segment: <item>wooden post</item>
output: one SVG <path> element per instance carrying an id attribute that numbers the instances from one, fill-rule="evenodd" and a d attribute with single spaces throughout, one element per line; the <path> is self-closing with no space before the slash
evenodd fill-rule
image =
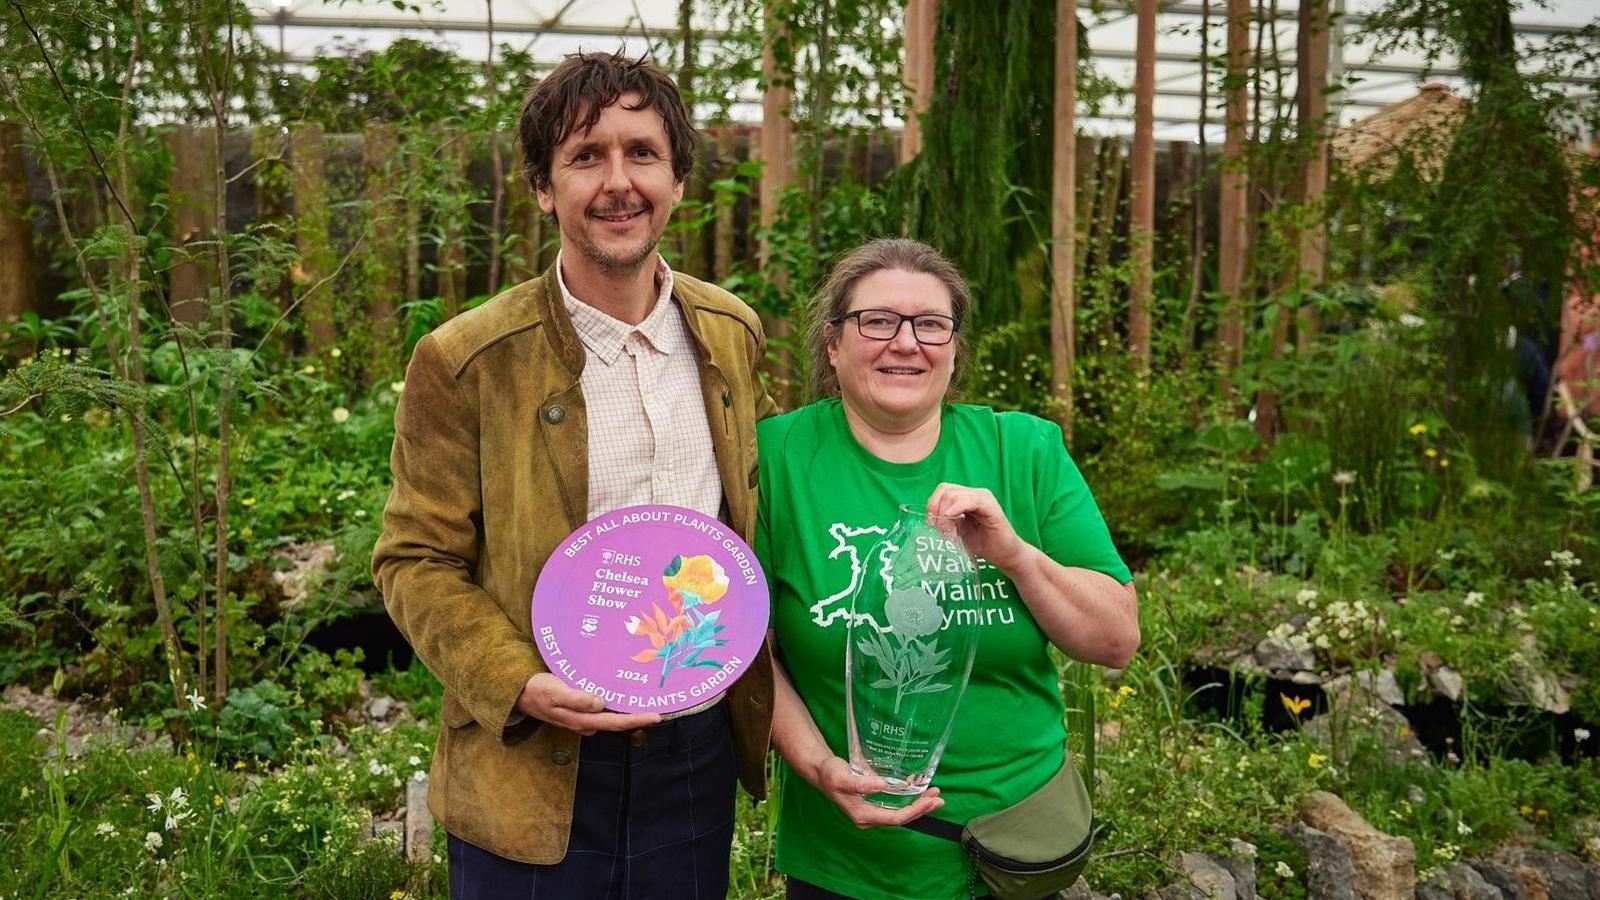
<path id="1" fill-rule="evenodd" d="M 28 192 L 22 152 L 22 128 L 20 124 L 0 121 L 0 272 L 6 273 L 0 279 L 0 325 L 17 321 L 23 313 L 37 310 L 32 228 L 28 213 Z"/>
<path id="2" fill-rule="evenodd" d="M 1153 104 L 1155 84 L 1155 25 L 1158 0 L 1137 0 L 1136 17 L 1135 121 L 1131 158 L 1129 226 L 1129 241 L 1132 266 L 1128 326 L 1133 362 L 1141 371 L 1149 368 L 1151 350 L 1150 343 L 1153 271 L 1155 169 L 1154 165 Z"/>
<path id="3" fill-rule="evenodd" d="M 293 129 L 291 134 L 295 236 L 301 259 L 295 279 L 296 295 L 301 294 L 317 283 L 332 271 L 325 172 L 326 142 L 320 125 L 304 124 Z M 336 293 L 325 286 L 309 297 L 301 307 L 307 351 L 316 352 L 331 348 L 336 342 L 335 301 Z"/>
<path id="4" fill-rule="evenodd" d="M 1243 359 L 1245 307 L 1243 293 L 1248 241 L 1248 171 L 1244 157 L 1244 133 L 1247 117 L 1246 87 L 1250 46 L 1249 23 L 1251 14 L 1250 0 L 1228 0 L 1226 100 L 1226 130 L 1222 160 L 1219 225 L 1219 288 L 1225 304 L 1219 328 L 1219 354 L 1221 385 L 1225 397 L 1233 397 L 1232 372 Z"/>
<path id="5" fill-rule="evenodd" d="M 1051 394 L 1055 404 L 1056 418 L 1067 442 L 1071 442 L 1073 419 L 1073 370 L 1075 365 L 1076 331 L 1075 273 L 1077 256 L 1077 228 L 1076 207 L 1078 138 L 1075 125 L 1077 46 L 1077 0 L 1056 0 L 1056 34 L 1054 59 L 1053 146 L 1050 336 L 1052 365 Z"/>
<path id="6" fill-rule="evenodd" d="M 694 108 L 698 41 L 693 24 L 694 0 L 679 0 L 679 34 L 682 56 L 677 76 L 677 84 L 681 95 L 692 115 Z M 679 267 L 697 277 L 707 277 L 710 269 L 706 259 L 706 234 L 703 225 L 680 230 Z M 703 153 L 697 149 L 685 184 L 684 197 L 696 217 L 700 219 L 706 194 L 707 176 Z"/>
<path id="7" fill-rule="evenodd" d="M 173 244 L 177 260 L 170 270 L 169 295 L 173 316 L 178 322 L 191 324 L 204 321 L 209 313 L 208 295 L 216 280 L 213 251 L 207 243 L 214 239 L 215 158 L 209 127 L 198 128 L 183 123 L 165 136 L 173 159 L 170 181 L 172 199 Z"/>
<path id="8" fill-rule="evenodd" d="M 399 361 L 399 325 L 395 303 L 403 290 L 403 239 L 400 227 L 401 207 L 393 188 L 398 179 L 397 140 L 394 127 L 386 123 L 371 123 L 365 127 L 363 143 L 363 163 L 368 217 L 366 237 L 368 257 L 374 262 L 369 271 L 378 283 L 370 285 L 366 310 L 370 328 L 369 372 L 389 373 Z"/>
<path id="9" fill-rule="evenodd" d="M 916 156 L 921 146 L 920 116 L 927 110 L 934 79 L 934 38 L 937 25 L 938 9 L 937 0 L 907 0 L 904 15 L 904 79 L 907 91 L 907 111 L 899 151 L 899 163 L 904 165 Z"/>
<path id="10" fill-rule="evenodd" d="M 787 41 L 787 25 L 777 14 L 773 0 L 764 4 L 765 25 L 769 40 L 763 45 L 762 70 L 765 83 L 760 148 L 762 171 L 760 190 L 760 223 L 763 228 L 770 228 L 776 221 L 780 198 L 793 179 L 791 160 L 792 125 L 788 114 L 791 103 L 792 73 L 781 70 L 773 46 L 775 41 Z M 795 396 L 792 359 L 781 360 L 782 371 L 774 373 L 780 379 L 772 386 L 780 404 L 789 408 Z M 761 269 L 781 293 L 786 289 L 782 272 L 774 267 L 769 242 L 763 239 L 758 249 Z M 787 338 L 789 330 L 787 318 L 778 317 L 765 323 L 769 334 L 779 338 Z"/>
<path id="11" fill-rule="evenodd" d="M 1300 10 L 1298 46 L 1299 70 L 1299 132 L 1309 144 L 1301 179 L 1301 202 L 1307 214 L 1299 235 L 1299 282 L 1302 290 L 1318 288 L 1326 276 L 1327 224 L 1322 206 L 1328 178 L 1328 153 L 1326 137 L 1328 63 L 1330 52 L 1328 0 L 1303 0 Z M 1303 349 L 1308 347 L 1319 327 L 1318 317 L 1311 303 L 1303 303 L 1299 308 L 1298 345 Z"/>
<path id="12" fill-rule="evenodd" d="M 713 271 L 714 277 L 720 284 L 731 272 L 735 232 L 734 214 L 737 195 L 726 192 L 716 197 L 714 215 L 714 238 Z M 736 148 L 736 134 L 733 126 L 725 125 L 716 130 L 717 159 L 715 168 L 719 178 L 730 178 L 737 167 Z"/>

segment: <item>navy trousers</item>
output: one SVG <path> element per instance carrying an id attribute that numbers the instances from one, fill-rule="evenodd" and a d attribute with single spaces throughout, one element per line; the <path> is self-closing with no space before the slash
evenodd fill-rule
<path id="1" fill-rule="evenodd" d="M 728 891 L 730 850 L 733 833 L 736 765 L 726 702 L 705 711 L 634 732 L 600 733 L 582 738 L 572 827 L 567 855 L 552 865 L 531 865 L 503 858 L 452 836 L 448 839 L 451 900 L 537 900 L 573 898 L 623 900 L 722 900 Z"/>

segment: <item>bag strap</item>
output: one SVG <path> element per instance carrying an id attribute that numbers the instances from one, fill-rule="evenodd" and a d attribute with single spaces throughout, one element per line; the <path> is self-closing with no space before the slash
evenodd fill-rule
<path id="1" fill-rule="evenodd" d="M 928 835 L 961 844 L 964 828 L 960 825 L 929 815 L 925 815 L 905 823 L 902 826 Z"/>

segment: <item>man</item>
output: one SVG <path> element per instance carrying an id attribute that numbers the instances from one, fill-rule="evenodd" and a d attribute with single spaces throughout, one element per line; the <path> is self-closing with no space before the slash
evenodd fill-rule
<path id="1" fill-rule="evenodd" d="M 441 731 L 431 767 L 429 809 L 449 833 L 452 897 L 721 897 L 726 894 L 735 778 L 761 798 L 773 696 L 771 661 L 765 650 L 727 694 L 675 718 L 605 712 L 598 697 L 570 687 L 548 671 L 532 639 L 528 604 L 541 567 L 563 537 L 595 515 L 636 503 L 671 503 L 719 516 L 748 539 L 752 528 L 756 477 L 754 422 L 774 409 L 755 372 L 765 346 L 756 314 L 727 292 L 668 268 L 656 248 L 692 163 L 694 131 L 673 81 L 654 65 L 610 54 L 580 53 L 568 57 L 527 96 L 518 126 L 525 167 L 542 209 L 558 223 L 562 247 L 551 270 L 440 326 L 416 345 L 397 414 L 392 463 L 394 482 L 372 564 L 393 620 L 444 687 Z"/>

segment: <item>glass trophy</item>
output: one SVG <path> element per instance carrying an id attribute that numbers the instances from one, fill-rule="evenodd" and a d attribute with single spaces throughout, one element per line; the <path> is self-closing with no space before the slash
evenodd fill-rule
<path id="1" fill-rule="evenodd" d="M 977 567 L 957 534 L 960 518 L 930 516 L 920 507 L 901 506 L 898 523 L 867 555 L 867 569 L 852 600 L 846 649 L 847 733 L 850 766 L 855 773 L 877 775 L 889 783 L 887 791 L 866 798 L 877 805 L 896 809 L 910 804 L 932 781 L 968 680 L 977 645 L 980 606 Z"/>

